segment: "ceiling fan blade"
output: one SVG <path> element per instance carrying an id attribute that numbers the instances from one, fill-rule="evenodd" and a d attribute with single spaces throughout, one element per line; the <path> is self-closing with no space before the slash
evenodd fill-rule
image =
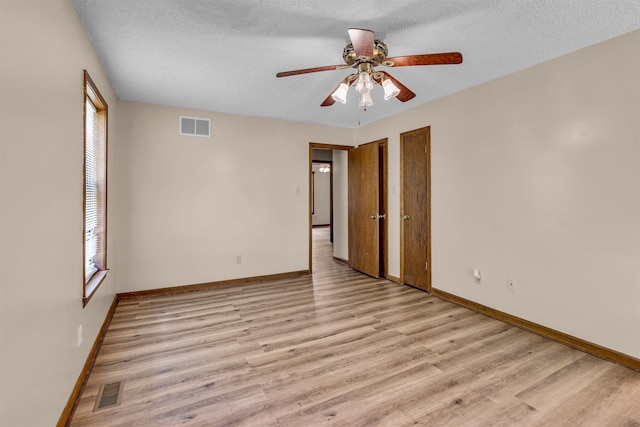
<path id="1" fill-rule="evenodd" d="M 337 90 L 342 83 L 347 84 L 347 86 L 351 86 L 351 84 L 356 80 L 352 78 L 351 79 L 352 75 L 349 75 L 342 80 L 330 93 L 328 97 L 322 102 L 321 106 L 324 107 L 333 105 L 336 101 L 332 98 L 333 93 Z"/>
<path id="2" fill-rule="evenodd" d="M 463 60 L 462 54 L 458 52 L 448 52 L 444 53 L 440 53 L 404 56 L 386 58 L 382 64 L 385 65 L 394 67 L 401 66 L 431 65 L 450 64 L 460 64 Z"/>
<path id="3" fill-rule="evenodd" d="M 336 102 L 332 97 L 332 95 L 335 90 L 335 88 L 326 99 L 321 103 L 321 107 L 331 106 L 332 105 Z"/>
<path id="4" fill-rule="evenodd" d="M 374 57 L 373 56 L 374 40 L 374 32 L 370 30 L 354 28 L 350 28 L 348 31 L 353 47 L 354 51 L 358 57 L 364 55 L 370 58 Z"/>
<path id="5" fill-rule="evenodd" d="M 388 73 L 384 71 L 378 71 L 382 74 L 387 78 L 390 79 L 397 88 L 400 89 L 400 93 L 395 97 L 402 102 L 408 101 L 414 98 L 417 95 L 409 89 Z M 382 80 L 376 81 L 378 84 L 382 84 Z"/>
<path id="6" fill-rule="evenodd" d="M 303 74 L 310 73 L 325 71 L 339 70 L 342 69 L 347 68 L 347 66 L 343 64 L 339 65 L 335 65 L 318 67 L 296 70 L 289 71 L 276 73 L 276 77 L 283 77 Z"/>

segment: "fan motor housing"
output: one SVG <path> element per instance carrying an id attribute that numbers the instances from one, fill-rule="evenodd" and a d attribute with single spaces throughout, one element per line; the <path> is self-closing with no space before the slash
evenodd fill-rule
<path id="1" fill-rule="evenodd" d="M 373 57 L 369 58 L 374 65 L 380 65 L 386 58 L 388 53 L 388 49 L 385 43 L 378 39 L 375 39 L 374 42 L 373 53 Z M 357 56 L 353 48 L 353 44 L 349 42 L 345 47 L 343 51 L 343 58 L 346 64 L 350 66 L 354 65 L 360 60 Z"/>

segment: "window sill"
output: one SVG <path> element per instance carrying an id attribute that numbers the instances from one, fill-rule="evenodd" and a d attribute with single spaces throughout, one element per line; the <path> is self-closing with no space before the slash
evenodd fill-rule
<path id="1" fill-rule="evenodd" d="M 95 273 L 84 286 L 83 307 L 85 307 L 88 303 L 91 298 L 100 285 L 104 280 L 109 270 L 107 269 L 105 270 L 100 270 Z"/>

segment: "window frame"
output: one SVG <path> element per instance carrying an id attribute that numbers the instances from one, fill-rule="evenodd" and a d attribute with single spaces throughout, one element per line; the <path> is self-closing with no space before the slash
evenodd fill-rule
<path id="1" fill-rule="evenodd" d="M 82 268 L 83 288 L 82 299 L 84 308 L 104 280 L 108 271 L 107 264 L 107 204 L 108 194 L 107 187 L 108 179 L 107 175 L 108 165 L 108 105 L 87 71 L 84 69 L 83 88 L 83 185 Z M 97 159 L 95 163 L 97 192 L 101 195 L 98 210 L 98 222 L 100 226 L 97 255 L 93 258 L 98 270 L 86 279 L 86 263 L 85 256 L 86 252 L 87 214 L 87 102 L 91 102 L 96 110 L 96 121 L 97 131 L 94 138 L 94 149 Z"/>

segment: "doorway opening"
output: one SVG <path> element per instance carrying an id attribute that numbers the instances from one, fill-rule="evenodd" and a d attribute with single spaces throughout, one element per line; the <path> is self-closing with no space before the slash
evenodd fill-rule
<path id="1" fill-rule="evenodd" d="M 329 239 L 333 243 L 333 163 L 332 159 L 320 161 L 317 161 L 318 150 L 314 152 L 314 159 L 312 163 L 312 182 L 310 188 L 311 193 L 312 227 L 328 227 L 330 231 Z M 321 153 L 328 153 L 330 159 L 333 152 L 327 150 L 322 150 Z"/>
<path id="2" fill-rule="evenodd" d="M 387 217 L 388 203 L 387 138 L 365 144 L 359 147 L 371 147 L 375 163 L 360 164 L 364 175 L 373 177 L 373 181 L 367 177 L 368 182 L 373 182 L 372 188 L 376 194 L 374 205 L 369 207 L 366 213 L 362 211 L 363 219 L 374 225 L 374 242 L 371 250 L 354 258 L 356 263 L 363 261 L 368 265 L 376 265 L 372 269 L 364 270 L 354 265 L 350 255 L 354 247 L 365 247 L 366 242 L 358 240 L 363 236 L 367 236 L 367 232 L 361 233 L 354 238 L 357 245 L 353 245 L 351 235 L 354 225 L 354 212 L 350 204 L 355 200 L 369 200 L 370 191 L 357 192 L 350 189 L 352 178 L 357 175 L 350 170 L 353 155 L 358 152 L 358 147 L 317 143 L 309 143 L 309 150 L 309 273 L 313 272 L 313 232 L 315 208 L 314 201 L 314 182 L 316 178 L 314 172 L 314 152 L 320 156 L 317 163 L 329 163 L 321 159 L 328 159 L 328 154 L 321 151 L 331 152 L 330 181 L 330 201 L 329 239 L 333 246 L 333 260 L 347 264 L 353 268 L 375 277 L 388 278 L 388 221 Z M 338 211 L 338 222 L 334 215 L 334 211 Z M 336 180 L 334 172 L 339 169 Z M 347 198 L 347 188 L 350 194 Z M 359 219 L 355 223 L 362 223 Z"/>
<path id="3" fill-rule="evenodd" d="M 313 273 L 313 231 L 314 225 L 319 226 L 328 226 L 330 243 L 334 242 L 334 234 L 336 227 L 334 219 L 334 166 L 340 166 L 340 162 L 336 164 L 333 160 L 334 152 L 347 154 L 346 153 L 352 146 L 317 143 L 309 143 L 309 231 L 308 235 L 309 243 L 309 273 Z M 323 193 L 327 191 L 326 186 L 319 191 L 314 191 L 315 185 L 321 183 L 326 184 L 327 177 L 329 181 L 328 196 L 328 201 Z M 321 166 L 324 170 L 328 164 L 328 172 L 319 171 Z M 339 261 L 344 261 L 333 254 L 333 258 Z M 326 224 L 327 206 L 328 203 L 328 224 Z M 337 186 L 344 186 L 340 181 Z M 346 173 L 345 169 L 342 173 Z"/>

